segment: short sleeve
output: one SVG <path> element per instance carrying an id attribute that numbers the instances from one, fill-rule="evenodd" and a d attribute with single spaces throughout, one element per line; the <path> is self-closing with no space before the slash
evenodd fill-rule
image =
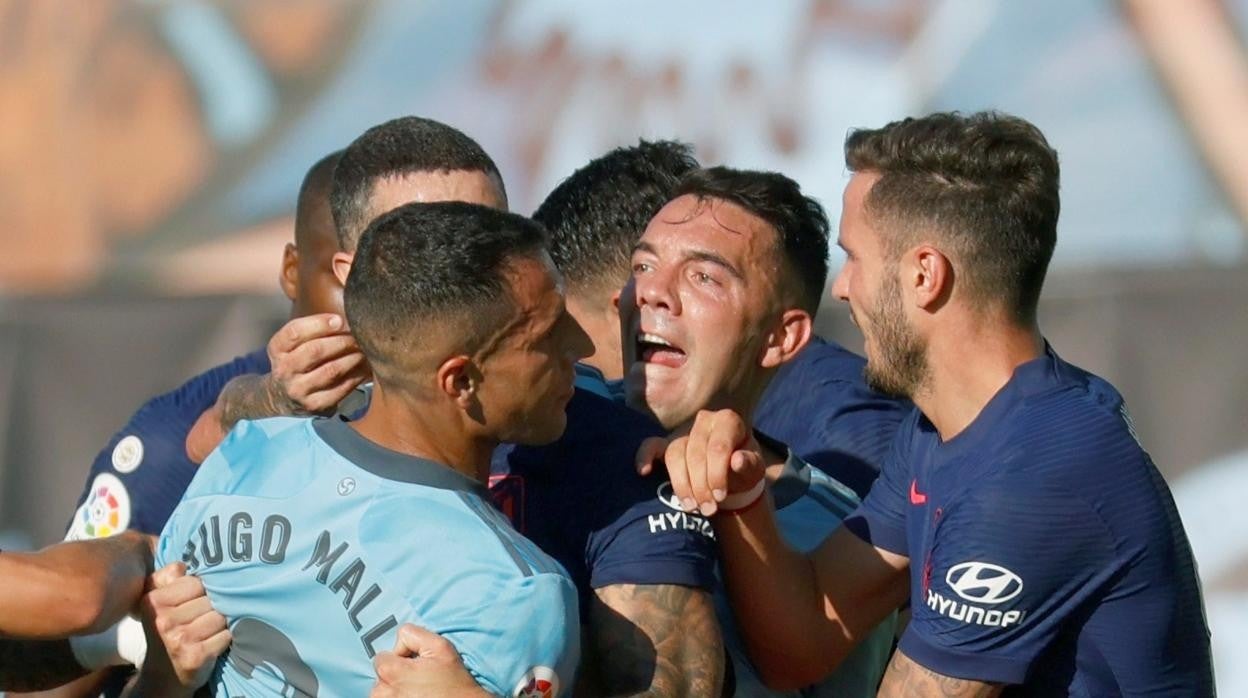
<path id="1" fill-rule="evenodd" d="M 899 555 L 910 556 L 907 540 L 906 520 L 908 485 L 911 480 L 911 466 L 909 460 L 909 446 L 917 418 L 917 410 L 903 423 L 893 441 L 880 475 L 859 507 L 845 521 L 846 528 L 864 541 L 876 547 Z"/>
<path id="2" fill-rule="evenodd" d="M 196 376 L 172 391 L 153 398 L 140 407 L 95 457 L 72 518 L 67 526 L 67 539 L 75 540 L 104 537 L 126 529 L 133 529 L 151 535 L 159 533 L 198 469 L 186 454 L 186 438 L 191 428 L 202 413 L 214 404 L 224 384 L 239 374 L 269 371 L 266 353 L 262 350 L 235 359 Z"/>
<path id="3" fill-rule="evenodd" d="M 712 525 L 704 517 L 684 512 L 672 499 L 670 486 L 665 479 L 652 477 L 643 480 L 648 486 L 612 519 L 590 533 L 587 544 L 591 587 L 595 589 L 617 584 L 671 584 L 711 590 L 714 584 L 714 568 L 716 556 Z"/>
<path id="4" fill-rule="evenodd" d="M 560 574 L 538 574 L 526 579 L 514 595 L 496 597 L 492 608 L 482 608 L 477 623 L 489 626 L 479 630 L 498 638 L 511 638 L 509 652 L 476 653 L 468 646 L 459 647 L 466 666 L 480 684 L 494 695 L 512 697 L 540 695 L 571 696 L 580 654 L 580 631 L 576 589 L 568 578 Z"/>
<path id="5" fill-rule="evenodd" d="M 1020 478 L 1007 474 L 973 484 L 937 514 L 919 598 L 915 598 L 912 619 L 898 647 L 910 658 L 931 670 L 957 678 L 1015 684 L 1024 682 L 1034 662 L 1051 646 L 1060 630 L 1088 607 L 1088 603 L 1114 576 L 1112 540 L 1102 518 L 1074 492 L 1045 478 Z"/>

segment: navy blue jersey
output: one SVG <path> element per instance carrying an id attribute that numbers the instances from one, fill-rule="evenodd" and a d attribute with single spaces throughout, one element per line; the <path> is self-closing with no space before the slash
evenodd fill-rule
<path id="1" fill-rule="evenodd" d="M 593 392 L 578 388 L 567 408 L 568 424 L 562 439 L 542 447 L 502 446 L 494 454 L 490 487 L 496 504 L 512 521 L 517 529 L 565 567 L 577 586 L 582 605 L 587 602 L 591 589 L 617 584 L 674 584 L 709 589 L 713 588 L 715 551 L 711 526 L 703 517 L 684 513 L 674 501 L 665 475 L 640 478 L 635 471 L 636 448 L 647 437 L 665 435 L 661 427 L 646 417 Z"/>
<path id="2" fill-rule="evenodd" d="M 787 445 L 800 457 L 864 497 L 878 475 L 898 426 L 913 407 L 910 403 L 881 396 L 868 388 L 863 375 L 865 360 L 837 344 L 817 337 L 793 359 L 778 370 L 755 410 L 755 427 L 765 434 Z"/>
<path id="3" fill-rule="evenodd" d="M 139 409 L 96 457 L 74 515 L 68 526 L 67 539 L 83 539 L 105 537 L 129 528 L 153 535 L 159 534 L 197 471 L 198 466 L 187 458 L 185 446 L 188 433 L 202 413 L 214 404 L 225 384 L 238 375 L 269 372 L 270 366 L 266 350 L 260 349 L 199 374 L 173 390 L 151 399 Z"/>
<path id="4" fill-rule="evenodd" d="M 930 422 L 917 412 L 902 425 L 883 472 L 863 505 L 845 524 L 868 543 L 910 558 L 913 618 L 900 642 L 900 649 L 918 663 L 946 676 L 1012 684 L 1006 695 L 1212 695 L 1214 691 L 1208 631 L 1192 554 L 1168 487 L 1135 436 L 1120 395 L 1105 381 L 1062 361 L 1053 352 L 1021 366 L 968 427 L 944 443 Z"/>

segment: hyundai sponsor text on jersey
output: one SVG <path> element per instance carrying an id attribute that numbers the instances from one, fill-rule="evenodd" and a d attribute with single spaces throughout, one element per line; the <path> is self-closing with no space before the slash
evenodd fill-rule
<path id="1" fill-rule="evenodd" d="M 846 526 L 873 545 L 910 558 L 912 619 L 898 647 L 915 662 L 946 676 L 1007 684 L 1006 695 L 1158 695 L 1211 696 L 1214 690 L 1209 639 L 1193 557 L 1167 485 L 1134 435 L 1120 395 L 1105 381 L 1061 360 L 1049 349 L 1044 356 L 1023 365 L 962 432 L 943 442 L 931 423 L 917 411 L 903 425 L 879 480 Z"/>

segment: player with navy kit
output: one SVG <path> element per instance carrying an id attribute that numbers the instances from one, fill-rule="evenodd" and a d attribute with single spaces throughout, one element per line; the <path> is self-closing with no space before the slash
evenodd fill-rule
<path id="1" fill-rule="evenodd" d="M 108 536 L 128 528 L 152 535 L 158 535 L 196 472 L 198 463 L 187 455 L 187 435 L 203 413 L 215 404 L 224 387 L 239 376 L 269 373 L 271 366 L 267 350 L 261 348 L 193 377 L 184 384 L 145 403 L 97 455 L 68 528 L 67 539 L 88 539 Z M 288 244 L 282 266 L 282 289 L 292 303 L 292 317 L 340 311 L 334 293 L 328 289 L 333 275 L 328 275 L 332 254 L 338 248 L 328 205 L 329 188 L 338 152 L 321 159 L 308 170 L 299 192 L 293 246 Z"/>
<path id="2" fill-rule="evenodd" d="M 556 688 L 572 686 L 579 650 L 576 590 L 563 568 L 518 533 L 487 503 L 484 486 L 491 454 L 500 440 L 538 444 L 555 440 L 565 427 L 564 407 L 572 395 L 573 363 L 588 352 L 589 340 L 566 312 L 540 227 L 520 217 L 465 203 L 407 205 L 374 220 L 359 242 L 345 294 L 348 320 L 376 375 L 369 411 L 355 422 L 282 418 L 241 424 L 203 466 L 160 539 L 157 564 L 180 560 L 202 580 L 214 607 L 228 619 L 234 638 L 228 657 L 218 662 L 209 686 L 228 695 L 281 695 L 290 688 L 311 695 L 365 695 L 375 679 L 372 656 L 393 645 L 398 624 L 411 621 L 441 632 L 454 643 L 477 680 L 496 694 L 517 695 L 537 677 Z"/>
<path id="3" fill-rule="evenodd" d="M 707 183 L 687 145 L 670 141 L 645 142 L 615 149 L 577 170 L 552 191 L 533 216 L 552 232 L 552 256 L 568 281 L 569 308 L 594 339 L 596 353 L 578 368 L 578 386 L 601 397 L 623 399 L 613 379 L 625 374 L 624 354 L 635 357 L 633 332 L 621 336 L 619 319 L 633 311 L 613 301 L 632 274 L 632 253 L 646 228 L 686 184 L 682 178 L 703 182 L 688 192 L 739 198 L 765 221 L 758 235 L 807 240 L 810 246 L 784 259 L 802 280 L 801 304 L 792 299 L 792 285 L 772 286 L 753 292 L 772 307 L 817 306 L 826 279 L 827 221 L 818 205 L 808 206 L 796 184 L 778 177 L 746 173 Z M 806 550 L 815 546 L 858 504 L 857 496 L 834 479 L 799 458 L 810 453 L 817 465 L 870 486 L 907 404 L 870 392 L 861 375 L 863 360 L 833 343 L 814 340 L 778 368 L 758 407 L 760 427 L 795 439 L 789 464 L 776 470 L 782 525 L 790 541 Z M 529 505 L 539 513 L 558 501 L 605 503 L 588 518 L 607 522 L 624 510 L 625 517 L 588 537 L 588 541 L 611 541 L 612 547 L 593 559 L 614 568 L 614 573 L 676 580 L 687 579 L 702 555 L 695 547 L 680 548 L 679 531 L 699 531 L 709 539 L 713 532 L 705 519 L 674 504 L 666 478 L 606 479 L 596 459 L 592 468 L 573 468 L 540 492 L 548 497 Z M 646 394 L 642 410 L 665 414 L 665 428 L 674 428 L 704 405 L 690 404 L 670 415 L 664 407 L 690 393 L 741 396 L 741 405 L 757 398 L 752 386 L 770 373 L 746 350 L 708 371 L 699 367 L 703 356 L 686 341 L 683 347 L 687 366 L 697 366 L 697 383 L 675 391 Z M 857 695 L 877 684 L 891 648 L 891 620 L 834 676 L 807 690 L 819 695 Z M 602 418 L 604 401 L 588 397 L 572 402 L 567 442 L 582 436 L 584 445 L 556 457 L 593 453 L 613 424 L 647 424 L 641 435 L 660 434 L 660 428 L 637 414 Z M 731 628 L 731 616 L 717 591 L 716 611 L 733 664 L 725 671 L 725 690 L 736 695 L 759 695 L 760 686 Z M 769 331 L 773 316 L 753 305 L 733 308 L 734 315 L 686 332 L 703 334 L 707 344 L 734 342 L 724 328 L 748 324 L 759 336 Z M 527 530 L 547 550 L 546 534 L 563 546 L 600 552 L 601 545 L 587 545 L 559 521 L 533 517 L 540 525 Z M 686 605 L 683 622 L 650 624 L 667 649 L 675 638 L 706 634 L 689 632 L 694 623 Z M 542 457 L 521 459 L 524 449 L 517 449 L 508 464 L 543 474 Z M 717 238 L 700 241 L 699 252 L 727 255 L 734 249 Z M 625 507 L 640 487 L 651 488 L 646 506 Z M 760 275 L 753 284 L 767 284 L 773 271 L 749 268 Z M 689 316 L 700 299 L 685 297 L 681 302 Z M 611 565 L 631 553 L 634 563 Z M 608 576 L 592 573 L 592 582 Z M 786 217 L 780 210 L 801 212 Z M 721 312 L 725 304 L 711 300 Z"/>
<path id="4" fill-rule="evenodd" d="M 973 115 L 937 114 L 851 134 L 845 149 L 851 171 L 838 240 L 848 255 L 832 292 L 847 303 L 866 340 L 868 382 L 877 389 L 912 398 L 918 409 L 902 425 L 879 479 L 857 513 L 808 556 L 785 547 L 760 479 L 763 454 L 742 417 L 728 410 L 701 415 L 688 437 L 672 441 L 665 458 L 677 494 L 713 516 L 734 609 L 754 662 L 773 687 L 796 687 L 834 668 L 873 622 L 909 597 L 913 614 L 878 692 L 881 696 L 1112 695 L 1210 696 L 1215 692 L 1208 631 L 1190 547 L 1166 484 L 1136 438 L 1121 397 L 1108 383 L 1063 361 L 1043 339 L 1036 318 L 1038 298 L 1055 242 L 1059 203 L 1057 157 L 1035 126 L 1015 117 L 985 112 Z"/>

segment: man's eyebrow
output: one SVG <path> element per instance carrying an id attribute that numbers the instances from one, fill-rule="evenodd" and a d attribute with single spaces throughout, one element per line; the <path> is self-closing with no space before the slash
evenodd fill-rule
<path id="1" fill-rule="evenodd" d="M 634 254 L 638 252 L 645 252 L 651 254 L 657 254 L 652 245 L 644 241 L 639 241 L 633 246 L 632 253 Z"/>
<path id="2" fill-rule="evenodd" d="M 713 251 L 704 249 L 695 249 L 684 253 L 682 261 L 690 261 L 710 263 L 722 268 L 737 279 L 744 281 L 744 275 L 738 268 L 723 256 Z M 633 248 L 633 254 L 642 252 L 658 256 L 658 254 L 654 247 L 647 242 L 639 241 Z"/>
<path id="3" fill-rule="evenodd" d="M 685 256 L 685 259 L 691 261 L 698 261 L 710 263 L 721 267 L 739 280 L 745 281 L 744 276 L 738 268 L 722 256 L 714 252 L 707 250 L 696 250 L 688 252 Z"/>

